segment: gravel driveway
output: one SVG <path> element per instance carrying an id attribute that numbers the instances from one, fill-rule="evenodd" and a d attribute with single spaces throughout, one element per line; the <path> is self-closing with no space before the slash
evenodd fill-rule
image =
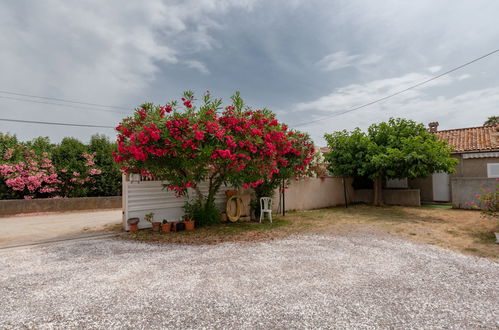
<path id="1" fill-rule="evenodd" d="M 465 256 L 435 247 L 415 244 L 383 235 L 357 233 L 346 236 L 303 236 L 261 243 L 239 244 L 225 244 L 217 246 L 159 246 L 109 239 L 60 243 L 46 246 L 0 251 L 0 328 L 144 328 L 336 328 L 499 328 L 499 265 L 488 260 Z"/>

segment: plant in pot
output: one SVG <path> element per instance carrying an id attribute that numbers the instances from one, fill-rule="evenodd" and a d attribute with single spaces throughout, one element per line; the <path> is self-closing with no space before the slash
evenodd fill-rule
<path id="1" fill-rule="evenodd" d="M 160 230 L 160 228 L 161 222 L 159 222 L 153 221 L 154 213 L 152 212 L 150 212 L 145 215 L 145 220 L 151 223 L 152 225 L 152 231 L 157 232 L 161 231 Z"/>
<path id="2" fill-rule="evenodd" d="M 129 227 L 129 231 L 132 232 L 137 232 L 138 230 L 138 224 L 140 220 L 138 219 L 140 218 L 130 218 L 127 220 Z"/>
<path id="3" fill-rule="evenodd" d="M 194 230 L 195 224 L 195 219 L 194 221 L 195 216 L 196 208 L 195 204 L 192 204 L 188 202 L 185 203 L 184 208 L 185 213 L 183 217 L 183 222 L 185 225 L 185 229 L 186 231 L 190 231 Z"/>
<path id="4" fill-rule="evenodd" d="M 163 219 L 161 226 L 161 231 L 164 232 L 169 232 L 171 231 L 172 223 L 167 221 L 166 219 Z"/>
<path id="5" fill-rule="evenodd" d="M 185 230 L 185 223 L 182 221 L 178 221 L 171 224 L 173 225 L 172 230 L 176 232 L 183 231 Z"/>

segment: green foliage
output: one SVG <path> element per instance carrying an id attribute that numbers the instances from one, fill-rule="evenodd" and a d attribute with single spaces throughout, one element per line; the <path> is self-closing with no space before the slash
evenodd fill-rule
<path id="1" fill-rule="evenodd" d="M 473 208 L 482 210 L 483 214 L 489 216 L 493 218 L 499 219 L 499 184 L 496 184 L 493 190 L 485 187 L 481 187 L 481 192 L 475 196 L 480 200 L 478 205 L 474 203 L 468 203 Z"/>
<path id="2" fill-rule="evenodd" d="M 11 149 L 17 149 L 17 148 L 20 143 L 21 142 L 17 139 L 16 135 L 5 134 L 0 132 L 0 163 L 2 163 L 6 160 L 4 156 L 10 148 Z M 14 152 L 12 158 L 9 159 L 17 160 L 21 160 L 20 153 L 18 153 Z"/>
<path id="3" fill-rule="evenodd" d="M 30 149 L 34 151 L 39 156 L 46 152 L 47 153 L 49 158 L 50 158 L 53 152 L 56 145 L 51 143 L 49 137 L 37 137 L 32 140 L 25 143 L 24 145 L 25 145 Z"/>
<path id="4" fill-rule="evenodd" d="M 254 212 L 256 217 L 260 217 L 260 197 L 273 197 L 276 189 L 280 187 L 283 181 L 283 179 L 276 178 L 272 180 L 266 180 L 258 186 L 254 188 L 256 199 L 250 201 L 250 207 Z"/>
<path id="5" fill-rule="evenodd" d="M 32 150 L 40 157 L 45 154 L 52 162 L 58 170 L 67 169 L 67 173 L 60 173 L 60 176 L 67 176 L 68 181 L 72 176 L 73 172 L 83 173 L 88 169 L 84 166 L 85 160 L 81 153 L 96 153 L 95 160 L 95 165 L 102 170 L 102 175 L 95 175 L 95 184 L 92 184 L 92 188 L 79 186 L 67 191 L 61 192 L 61 194 L 73 197 L 100 196 L 116 196 L 121 194 L 121 173 L 119 167 L 113 160 L 112 152 L 116 150 L 116 143 L 111 141 L 104 135 L 96 135 L 92 136 L 88 146 L 75 138 L 68 137 L 63 139 L 59 144 L 52 143 L 48 137 L 38 137 L 26 142 L 19 141 L 15 135 L 5 134 L 0 132 L 0 164 L 17 162 L 23 159 L 21 151 L 27 149 Z M 23 198 L 23 192 L 15 191 L 8 187 L 3 180 L 0 180 L 0 199 L 19 199 Z M 10 157 L 5 157 L 8 153 Z"/>
<path id="6" fill-rule="evenodd" d="M 0 132 L 0 164 L 6 163 L 7 160 L 5 156 L 10 148 L 12 151 L 12 156 L 10 159 L 13 161 L 17 161 L 21 159 L 21 153 L 17 149 L 20 142 L 15 135 L 5 134 Z M 23 198 L 23 194 L 21 192 L 10 189 L 3 180 L 0 180 L 0 199 L 18 199 Z"/>
<path id="7" fill-rule="evenodd" d="M 145 220 L 152 223 L 153 222 L 154 212 L 150 212 L 146 214 L 145 215 Z"/>
<path id="8" fill-rule="evenodd" d="M 435 135 L 428 132 L 422 124 L 418 124 L 413 121 L 399 118 L 392 118 L 387 122 L 371 125 L 366 134 L 358 128 L 351 132 L 343 131 L 324 135 L 327 142 L 332 151 L 325 156 L 329 163 L 329 169 L 334 175 L 347 176 L 366 176 L 372 179 L 394 178 L 393 179 L 425 177 L 435 172 L 442 172 L 453 173 L 457 160 L 450 157 L 451 149 L 445 141 L 440 141 Z"/>
<path id="9" fill-rule="evenodd" d="M 55 147 L 52 153 L 52 157 L 53 163 L 58 170 L 65 169 L 68 171 L 64 176 L 71 177 L 73 172 L 83 173 L 86 169 L 84 165 L 85 164 L 85 160 L 82 155 L 83 153 L 88 152 L 87 146 L 77 139 L 72 137 L 65 137 L 58 146 Z M 91 189 L 87 186 L 78 186 L 73 188 L 62 191 L 62 196 L 77 197 L 82 197 L 90 195 Z"/>
<path id="10" fill-rule="evenodd" d="M 499 125 L 499 116 L 491 116 L 484 122 L 483 126 L 495 126 Z"/>
<path id="11" fill-rule="evenodd" d="M 371 168 L 367 160 L 370 148 L 372 144 L 367 135 L 357 128 L 351 132 L 347 132 L 346 130 L 335 132 L 331 134 L 326 134 L 325 137 L 329 147 L 331 148 L 331 152 L 325 155 L 325 157 L 329 164 L 328 169 L 333 175 L 340 176 L 365 176 Z"/>
<path id="12" fill-rule="evenodd" d="M 209 203 L 201 204 L 201 201 L 197 200 L 193 202 L 188 202 L 184 205 L 185 219 L 192 219 L 196 221 L 196 226 L 200 227 L 217 223 L 220 221 L 220 211 L 215 203 Z"/>
<path id="13" fill-rule="evenodd" d="M 52 159 L 54 163 L 58 169 L 65 168 L 72 171 L 83 172 L 85 169 L 82 163 L 84 159 L 81 153 L 88 152 L 87 146 L 77 139 L 70 137 L 65 137 L 57 147 L 53 150 Z"/>
<path id="14" fill-rule="evenodd" d="M 116 151 L 116 142 L 110 142 L 108 138 L 104 135 L 99 135 L 97 134 L 92 136 L 88 147 L 88 151 L 96 153 L 95 160 L 96 166 L 101 169 L 104 175 L 95 176 L 96 181 L 94 185 L 95 190 L 90 191 L 89 196 L 116 196 L 121 194 L 121 183 L 122 175 L 118 166 L 114 161 L 112 154 L 113 151 Z"/>

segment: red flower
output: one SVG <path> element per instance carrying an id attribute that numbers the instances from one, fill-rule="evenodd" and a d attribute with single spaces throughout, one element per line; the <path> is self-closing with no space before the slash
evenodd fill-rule
<path id="1" fill-rule="evenodd" d="M 195 139 L 198 140 L 203 140 L 205 135 L 205 133 L 201 131 L 195 131 Z"/>

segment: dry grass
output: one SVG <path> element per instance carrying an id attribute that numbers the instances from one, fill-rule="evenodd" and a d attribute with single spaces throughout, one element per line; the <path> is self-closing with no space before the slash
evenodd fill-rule
<path id="1" fill-rule="evenodd" d="M 284 217 L 276 217 L 274 224 L 264 223 L 226 223 L 198 229 L 192 232 L 166 233 L 154 233 L 147 230 L 143 230 L 136 233 L 127 233 L 120 235 L 124 238 L 142 241 L 187 244 L 215 244 L 223 242 L 247 242 L 273 239 L 295 234 L 339 234 L 353 232 L 361 230 L 380 231 L 422 243 L 432 244 L 467 254 L 490 258 L 495 261 L 499 261 L 499 245 L 495 244 L 495 238 L 493 231 L 499 229 L 497 220 L 482 217 L 480 213 L 476 211 L 418 207 L 376 207 L 361 205 L 357 205 L 347 208 L 339 207 L 309 211 L 291 212 Z"/>

